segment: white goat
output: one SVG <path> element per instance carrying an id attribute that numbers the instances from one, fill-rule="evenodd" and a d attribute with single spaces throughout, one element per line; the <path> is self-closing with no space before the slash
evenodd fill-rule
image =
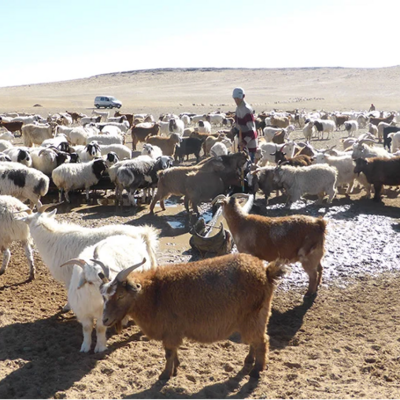
<path id="1" fill-rule="evenodd" d="M 381 147 L 373 146 L 369 146 L 365 143 L 361 142 L 356 142 L 353 146 L 352 159 L 362 158 L 379 157 L 390 158 L 393 156 L 387 151 Z"/>
<path id="2" fill-rule="evenodd" d="M 96 320 L 97 343 L 94 352 L 101 352 L 106 350 L 106 328 L 102 323 L 102 316 L 104 303 L 99 287 L 107 280 L 113 280 L 120 271 L 134 264 L 140 264 L 143 259 L 147 261 L 137 270 L 146 270 L 152 267 L 147 249 L 150 245 L 152 253 L 156 253 L 157 245 L 156 241 L 147 244 L 142 238 L 133 238 L 129 236 L 119 235 L 109 237 L 93 245 L 86 248 L 75 258 L 68 261 L 61 266 L 74 265 L 71 279 L 68 290 L 68 301 L 78 320 L 82 324 L 83 334 L 83 340 L 80 351 L 87 352 L 91 349 L 93 324 Z"/>
<path id="3" fill-rule="evenodd" d="M 292 141 L 282 144 L 268 143 L 264 143 L 259 146 L 262 153 L 262 157 L 258 164 L 258 165 L 262 167 L 269 163 L 275 163 L 275 155 L 271 155 L 278 150 L 281 150 L 284 145 L 287 158 L 292 158 L 294 154 L 296 143 Z"/>
<path id="4" fill-rule="evenodd" d="M 304 167 L 282 166 L 278 166 L 274 171 L 274 182 L 280 184 L 286 189 L 287 199 L 286 205 L 289 206 L 294 202 L 301 199 L 304 194 L 318 195 L 318 200 L 321 204 L 325 194 L 329 195 L 327 203 L 331 203 L 336 194 L 337 169 L 329 166 L 329 165 L 318 164 Z"/>
<path id="5" fill-rule="evenodd" d="M 312 138 L 315 134 L 316 133 L 316 129 L 313 121 L 306 122 L 308 123 L 304 125 L 303 130 L 303 134 L 306 140 L 307 141 L 311 142 Z"/>
<path id="6" fill-rule="evenodd" d="M 150 260 L 151 266 L 156 267 L 156 258 L 153 244 L 157 242 L 158 234 L 156 230 L 150 226 L 112 225 L 96 227 L 84 227 L 74 224 L 58 222 L 55 218 L 57 210 L 47 213 L 44 211 L 53 205 L 52 204 L 39 207 L 39 212 L 17 218 L 23 221 L 29 226 L 31 235 L 42 259 L 44 263 L 49 269 L 53 277 L 64 284 L 68 289 L 72 274 L 72 266 L 68 267 L 60 268 L 61 265 L 71 259 L 76 257 L 86 248 L 114 235 L 126 235 L 138 239 L 142 239 L 147 245 L 147 251 L 150 256 Z M 65 306 L 64 310 L 69 309 Z"/>
<path id="7" fill-rule="evenodd" d="M 47 139 L 52 138 L 54 134 L 53 125 L 55 128 L 55 125 L 45 124 L 41 125 L 37 124 L 29 124 L 23 126 L 22 129 L 23 142 L 25 146 L 30 147 L 34 145 L 41 145 L 44 140 Z"/>
<path id="8" fill-rule="evenodd" d="M 22 222 L 16 219 L 16 215 L 20 217 L 27 216 L 31 210 L 19 200 L 14 197 L 6 195 L 0 195 L 0 225 L 2 229 L 2 233 L 0 236 L 0 249 L 3 253 L 3 259 L 2 266 L 0 270 L 0 275 L 4 274 L 5 272 L 11 257 L 10 246 L 14 241 L 20 241 L 23 245 L 30 269 L 29 281 L 35 279 L 35 270 L 32 250 L 31 246 L 32 242 L 28 227 Z"/>
<path id="9" fill-rule="evenodd" d="M 346 194 L 352 193 L 354 185 L 354 181 L 357 179 L 364 187 L 369 198 L 370 192 L 370 185 L 367 181 L 366 176 L 362 173 L 358 175 L 354 172 L 355 164 L 350 154 L 339 156 L 334 156 L 322 153 L 318 153 L 318 154 L 314 156 L 314 160 L 313 163 L 318 164 L 326 164 L 331 166 L 337 169 L 338 175 L 336 185 L 338 187 L 347 186 Z"/>

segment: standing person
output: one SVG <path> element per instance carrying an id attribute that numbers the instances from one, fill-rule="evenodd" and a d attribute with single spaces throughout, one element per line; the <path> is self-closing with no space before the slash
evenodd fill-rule
<path id="1" fill-rule="evenodd" d="M 255 123 L 255 119 L 252 107 L 244 100 L 245 94 L 243 88 L 238 87 L 233 90 L 233 98 L 237 106 L 236 111 L 235 121 L 236 123 L 235 127 L 241 132 L 241 138 L 242 142 L 238 146 L 243 149 L 243 148 L 247 147 L 252 162 L 254 162 L 258 142 L 257 137 L 257 132 Z"/>
<path id="2" fill-rule="evenodd" d="M 371 104 L 370 109 L 369 107 L 369 112 L 374 111 L 375 111 L 375 107 L 374 104 Z"/>

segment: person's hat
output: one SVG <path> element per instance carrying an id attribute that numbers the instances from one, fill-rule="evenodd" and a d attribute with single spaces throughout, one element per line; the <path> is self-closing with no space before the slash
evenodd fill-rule
<path id="1" fill-rule="evenodd" d="M 232 97 L 235 98 L 243 99 L 245 94 L 243 89 L 239 87 L 237 87 L 233 90 L 233 94 Z"/>

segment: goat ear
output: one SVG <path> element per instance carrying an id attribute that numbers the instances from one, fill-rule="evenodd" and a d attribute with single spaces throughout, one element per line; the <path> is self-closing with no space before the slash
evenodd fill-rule
<path id="1" fill-rule="evenodd" d="M 87 282 L 86 278 L 84 274 L 82 274 L 77 288 L 79 289 L 83 287 Z"/>
<path id="2" fill-rule="evenodd" d="M 52 218 L 54 218 L 57 212 L 57 209 L 54 209 L 54 210 L 48 213 L 47 212 L 47 217 Z"/>

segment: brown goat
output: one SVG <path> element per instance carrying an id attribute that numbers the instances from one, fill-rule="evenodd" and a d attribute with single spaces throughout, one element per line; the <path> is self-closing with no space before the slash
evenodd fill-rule
<path id="1" fill-rule="evenodd" d="M 139 123 L 141 124 L 133 125 L 131 129 L 132 145 L 132 150 L 136 150 L 136 146 L 138 142 L 144 142 L 146 138 L 150 135 L 151 136 L 158 136 L 160 132 L 160 128 L 159 124 L 155 123 L 154 124 L 148 123 Z"/>
<path id="2" fill-rule="evenodd" d="M 212 202 L 222 204 L 223 213 L 239 252 L 251 254 L 267 261 L 272 261 L 282 257 L 292 262 L 300 262 L 309 277 L 309 285 L 306 297 L 313 295 L 317 290 L 322 278 L 322 269 L 321 260 L 323 256 L 326 230 L 326 221 L 321 218 L 299 215 L 272 218 L 256 215 L 249 215 L 248 212 L 253 204 L 254 196 L 236 194 L 231 197 L 217 196 Z M 237 196 L 245 197 L 249 199 L 243 208 L 235 201 Z"/>
<path id="3" fill-rule="evenodd" d="M 0 127 L 4 127 L 7 130 L 13 133 L 14 133 L 17 131 L 21 132 L 20 133 L 21 136 L 22 134 L 22 130 L 23 122 L 15 121 L 10 122 L 2 121 L 0 119 Z"/>
<path id="4" fill-rule="evenodd" d="M 270 119 L 271 125 L 274 126 L 282 128 L 286 128 L 290 125 L 291 119 L 290 117 L 279 117 L 271 116 Z"/>
<path id="5" fill-rule="evenodd" d="M 180 143 L 181 141 L 180 135 L 176 133 L 172 133 L 169 137 L 155 136 L 150 136 L 146 137 L 145 142 L 157 146 L 162 150 L 163 155 L 168 156 L 174 157 L 176 145 Z"/>
<path id="6" fill-rule="evenodd" d="M 101 290 L 105 300 L 103 315 L 103 324 L 111 327 L 128 315 L 132 317 L 145 335 L 151 339 L 162 341 L 166 360 L 165 369 L 158 378 L 162 381 L 176 375 L 179 364 L 178 349 L 185 338 L 204 343 L 211 343 L 225 339 L 235 332 L 240 333 L 242 341 L 250 344 L 250 349 L 244 363 L 254 365 L 250 373 L 251 377 L 258 378 L 265 368 L 269 347 L 269 339 L 266 330 L 270 314 L 273 294 L 278 278 L 285 273 L 284 265 L 280 262 L 271 263 L 266 267 L 261 259 L 246 254 L 231 254 L 223 256 L 184 264 L 169 265 L 142 272 L 134 271 L 137 265 L 120 272 L 112 282 L 104 284 Z"/>
<path id="7" fill-rule="evenodd" d="M 114 117 L 120 117 L 125 116 L 127 121 L 128 121 L 130 126 L 133 126 L 134 124 L 134 115 L 129 113 L 121 113 L 118 111 L 117 110 L 114 114 Z"/>
<path id="8" fill-rule="evenodd" d="M 359 158 L 355 160 L 355 166 L 354 173 L 361 174 L 359 173 L 364 173 L 369 184 L 374 184 L 375 195 L 373 200 L 379 202 L 381 199 L 381 192 L 383 185 L 395 186 L 400 185 L 400 157 L 387 158 L 379 157 L 373 157 L 365 159 Z"/>
<path id="9" fill-rule="evenodd" d="M 378 126 L 380 122 L 390 123 L 394 120 L 395 116 L 394 112 L 393 114 L 392 114 L 385 118 L 371 117 L 370 116 L 369 122 L 374 125 Z"/>
<path id="10" fill-rule="evenodd" d="M 82 115 L 76 112 L 70 112 L 66 111 L 66 113 L 70 115 L 74 123 L 75 122 L 79 122 L 79 121 L 82 117 Z"/>
<path id="11" fill-rule="evenodd" d="M 210 201 L 217 195 L 223 193 L 232 185 L 240 185 L 240 177 L 238 171 L 248 161 L 248 155 L 244 152 L 211 158 L 201 161 L 198 165 L 187 167 L 175 167 L 159 172 L 158 177 L 157 193 L 153 197 L 150 207 L 150 213 L 154 212 L 155 205 L 159 200 L 162 210 L 165 210 L 164 200 L 171 195 L 185 196 L 184 204 L 187 211 L 189 212 L 189 202 L 191 203 L 194 212 L 198 213 L 198 205 L 204 201 Z"/>

